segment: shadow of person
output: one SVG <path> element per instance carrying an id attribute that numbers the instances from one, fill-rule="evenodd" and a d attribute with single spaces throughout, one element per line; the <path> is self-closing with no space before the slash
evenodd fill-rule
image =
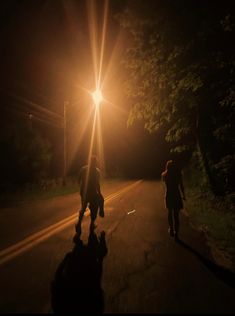
<path id="1" fill-rule="evenodd" d="M 72 251 L 66 254 L 63 260 L 59 265 L 56 271 L 54 279 L 51 283 L 51 306 L 54 313 L 59 314 L 77 313 L 79 312 L 101 314 L 104 310 L 104 293 L 101 287 L 102 267 L 103 260 L 107 253 L 108 252 L 105 239 L 105 232 L 102 232 L 99 237 L 91 229 L 88 240 L 88 244 L 85 245 L 82 240 L 78 238 Z"/>
<path id="2" fill-rule="evenodd" d="M 229 286 L 234 289 L 235 287 L 235 274 L 231 271 L 230 270 L 219 265 L 207 258 L 203 256 L 197 251 L 180 239 L 177 239 L 177 243 L 192 253 L 203 263 L 205 267 L 209 270 L 219 279 Z"/>

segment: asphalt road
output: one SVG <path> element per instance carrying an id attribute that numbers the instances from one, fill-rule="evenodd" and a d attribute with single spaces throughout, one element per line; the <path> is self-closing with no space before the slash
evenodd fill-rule
<path id="1" fill-rule="evenodd" d="M 215 264 L 203 236 L 189 225 L 187 217 L 181 214 L 180 242 L 176 242 L 168 235 L 167 214 L 164 208 L 164 191 L 162 183 L 153 181 L 131 182 L 108 182 L 104 184 L 103 189 L 105 199 L 105 218 L 97 218 L 97 227 L 93 235 L 89 233 L 89 211 L 83 219 L 81 239 L 76 245 L 73 241 L 75 233 L 74 226 L 77 216 L 80 200 L 77 194 L 24 204 L 14 208 L 0 209 L 0 313 L 45 313 L 52 312 L 52 306 L 57 311 L 103 311 L 107 313 L 203 313 L 235 312 L 235 296 L 234 275 Z"/>

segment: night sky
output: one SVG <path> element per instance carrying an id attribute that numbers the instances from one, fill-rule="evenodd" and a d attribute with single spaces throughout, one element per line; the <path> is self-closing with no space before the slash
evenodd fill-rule
<path id="1" fill-rule="evenodd" d="M 61 176 L 63 160 L 63 108 L 65 100 L 70 102 L 67 112 L 68 160 L 68 174 L 76 174 L 81 166 L 86 162 L 90 143 L 92 120 L 84 130 L 84 123 L 91 108 L 91 97 L 84 89 L 91 91 L 95 89 L 95 78 L 92 57 L 91 34 L 88 23 L 92 21 L 95 23 L 97 48 L 100 52 L 104 15 L 105 1 L 50 1 L 46 0 L 28 1 L 1 1 L 0 7 L 1 17 L 0 21 L 1 43 L 0 59 L 1 75 L 0 93 L 1 107 L 1 140 L 10 140 L 8 136 L 17 125 L 27 122 L 50 142 L 52 153 L 49 175 L 53 177 Z M 128 36 L 120 26 L 117 15 L 122 12 L 128 7 L 138 12 L 136 1 L 116 0 L 109 1 L 103 61 L 102 79 L 104 96 L 108 103 L 102 105 L 101 111 L 102 133 L 107 174 L 114 175 L 117 171 L 120 175 L 135 177 L 155 177 L 160 175 L 167 159 L 171 158 L 170 145 L 164 141 L 165 131 L 160 129 L 156 134 L 149 134 L 144 128 L 144 122 L 138 122 L 131 127 L 127 127 L 128 114 L 131 106 L 128 101 L 123 86 L 123 82 L 128 75 L 122 63 L 128 42 Z M 197 25 L 196 17 L 193 13 L 196 8 L 203 13 L 204 1 L 199 1 L 198 6 L 194 0 L 189 2 L 181 0 L 176 4 L 181 6 L 183 12 L 186 7 L 192 13 L 186 21 L 182 22 L 181 15 L 176 16 L 174 2 L 150 1 L 139 6 L 139 15 L 151 4 L 154 12 L 159 5 L 166 4 L 170 20 L 174 18 L 186 37 L 191 31 L 187 25 Z M 215 10 L 217 5 L 210 2 L 211 10 Z M 91 16 L 91 8 L 93 4 L 94 17 Z M 189 23 L 193 18 L 195 23 Z M 97 54 L 98 60 L 101 55 Z"/>
<path id="2" fill-rule="evenodd" d="M 70 106 L 68 110 L 68 146 L 69 174 L 75 174 L 87 158 L 91 129 L 91 123 L 78 143 L 78 137 L 83 125 L 83 121 L 90 106 L 90 101 L 82 87 L 90 90 L 94 89 L 94 79 L 88 20 L 88 9 L 92 2 L 80 1 L 59 1 L 1 1 L 1 135 L 8 133 L 17 122 L 29 120 L 29 113 L 33 113 L 32 120 L 33 129 L 37 129 L 49 140 L 53 150 L 52 162 L 50 171 L 52 176 L 60 176 L 63 157 L 63 130 L 61 126 L 63 119 L 33 108 L 27 101 L 35 103 L 62 116 L 64 100 L 69 100 L 71 105 L 76 102 L 76 106 Z M 106 168 L 110 174 L 118 171 L 123 175 L 134 177 L 145 176 L 149 177 L 159 175 L 162 169 L 168 154 L 168 146 L 163 139 L 163 132 L 156 135 L 150 135 L 140 124 L 127 128 L 128 106 L 121 83 L 125 75 L 121 62 L 126 39 L 121 30 L 115 15 L 125 9 L 126 1 L 110 1 L 109 6 L 103 66 L 105 79 L 103 93 L 110 103 L 102 108 L 102 130 Z M 104 7 L 104 1 L 97 1 L 95 9 L 97 24 L 97 43 L 101 42 L 101 35 Z"/>

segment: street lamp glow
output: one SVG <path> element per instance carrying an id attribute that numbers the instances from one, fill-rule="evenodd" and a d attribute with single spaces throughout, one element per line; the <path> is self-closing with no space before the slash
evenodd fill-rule
<path id="1" fill-rule="evenodd" d="M 102 93 L 100 89 L 96 89 L 92 94 L 93 100 L 96 106 L 98 107 L 99 105 L 103 100 L 103 98 Z"/>

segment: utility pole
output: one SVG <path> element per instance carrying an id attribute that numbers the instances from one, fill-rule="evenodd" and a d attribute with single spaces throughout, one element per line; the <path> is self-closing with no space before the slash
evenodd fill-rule
<path id="1" fill-rule="evenodd" d="M 64 133 L 63 140 L 64 144 L 63 149 L 64 153 L 63 154 L 64 158 L 63 175 L 63 186 L 67 185 L 66 184 L 67 168 L 67 106 L 69 103 L 70 102 L 66 101 L 64 103 L 64 128 L 63 135 Z"/>

